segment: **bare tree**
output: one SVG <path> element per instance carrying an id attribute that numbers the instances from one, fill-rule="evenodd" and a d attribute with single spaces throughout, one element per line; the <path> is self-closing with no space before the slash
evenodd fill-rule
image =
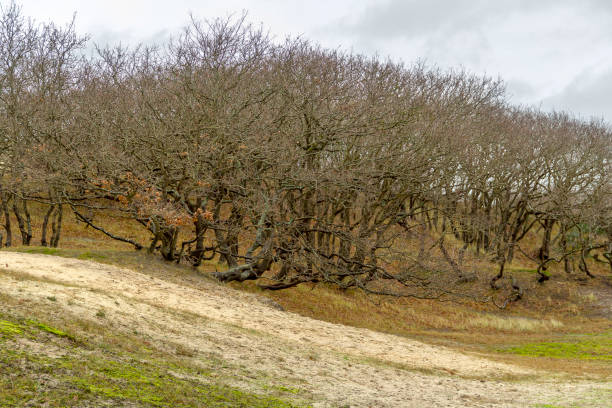
<path id="1" fill-rule="evenodd" d="M 166 260 L 199 266 L 204 259 L 217 259 L 228 267 L 214 275 L 221 281 L 257 280 L 261 288 L 281 289 L 307 282 L 325 282 L 344 288 L 356 287 L 370 293 L 434 298 L 468 291 L 464 283 L 479 279 L 495 289 L 507 286 L 506 267 L 519 253 L 536 263 L 539 283 L 550 278 L 549 265 L 562 262 L 567 273 L 578 269 L 590 276 L 593 262 L 612 263 L 610 187 L 611 128 L 603 123 L 579 121 L 564 113 L 547 113 L 508 105 L 503 82 L 458 71 L 443 71 L 421 65 L 409 66 L 323 48 L 300 38 L 274 43 L 261 27 L 250 26 L 245 17 L 199 21 L 195 17 L 171 43 L 157 47 L 99 48 L 91 59 L 78 55 L 87 38 L 76 35 L 73 26 L 35 25 L 23 18 L 14 3 L 2 13 L 0 57 L 0 207 L 6 233 L 4 245 L 11 245 L 11 212 L 26 245 L 32 237 L 29 203 L 32 199 L 48 205 L 43 218 L 42 245 L 58 246 L 64 211 L 69 209 L 79 221 L 111 238 L 160 254 Z M 150 242 L 143 243 L 99 221 L 99 210 L 138 224 L 149 232 Z M 485 278 L 479 264 L 494 263 L 498 272 Z M 511 280 L 512 301 L 524 295 L 517 280 Z M 539 239 L 536 247 L 524 247 L 530 233 Z"/>

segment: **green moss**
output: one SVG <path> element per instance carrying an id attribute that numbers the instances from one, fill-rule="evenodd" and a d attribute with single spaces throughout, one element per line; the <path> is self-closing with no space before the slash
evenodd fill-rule
<path id="1" fill-rule="evenodd" d="M 64 337 L 68 338 L 73 339 L 75 338 L 71 335 L 65 332 L 34 320 L 28 320 L 27 323 L 41 330 L 57 336 L 60 337 Z"/>
<path id="2" fill-rule="evenodd" d="M 60 379 L 74 386 L 84 394 L 102 398 L 103 400 L 130 401 L 156 407 L 190 407 L 195 406 L 218 407 L 266 407 L 277 408 L 294 406 L 287 402 L 276 398 L 256 395 L 233 388 L 218 384 L 204 384 L 198 381 L 178 377 L 169 371 L 167 366 L 161 362 L 136 360 L 122 361 L 90 357 L 87 361 L 75 361 L 71 358 L 66 359 L 60 364 L 65 373 Z M 176 365 L 173 369 L 180 370 Z"/>
<path id="3" fill-rule="evenodd" d="M 593 360 L 612 360 L 612 334 L 610 332 L 599 334 L 582 336 L 568 339 L 566 341 L 552 342 L 529 343 L 500 350 L 498 351 L 509 353 L 528 356 L 572 359 Z"/>
<path id="4" fill-rule="evenodd" d="M 33 406 L 68 406 L 69 401 L 73 399 L 69 389 L 46 389 L 40 380 L 43 376 L 47 376 L 52 373 L 47 364 L 47 360 L 36 355 L 9 349 L 8 346 L 2 346 L 0 350 L 0 392 L 0 407 Z"/>
<path id="5" fill-rule="evenodd" d="M 283 392 L 287 392 L 293 394 L 298 394 L 300 393 L 300 389 L 291 387 L 280 386 L 276 387 L 281 391 Z"/>
<path id="6" fill-rule="evenodd" d="M 0 353 L 0 370 L 8 375 L 0 376 L 0 407 L 21 406 L 27 404 L 57 406 L 77 406 L 84 401 L 96 401 L 114 404 L 129 402 L 152 407 L 191 407 L 195 406 L 220 407 L 289 408 L 295 405 L 277 398 L 258 395 L 220 384 L 209 384 L 190 379 L 190 375 L 175 376 L 176 370 L 182 370 L 178 366 L 170 364 L 172 373 L 162 361 L 146 361 L 123 355 L 118 357 L 130 359 L 127 361 L 113 360 L 92 355 L 80 359 L 76 357 L 69 356 L 58 359 L 44 357 L 39 354 L 1 348 Z M 54 381 L 53 386 L 49 388 L 39 379 L 53 375 Z"/>
<path id="7" fill-rule="evenodd" d="M 18 406 L 60 406 L 64 407 L 81 406 L 109 406 L 131 404 L 148 407 L 191 407 L 195 406 L 222 407 L 288 408 L 296 406 L 280 398 L 256 394 L 238 389 L 219 383 L 212 383 L 212 371 L 224 363 L 213 358 L 208 361 L 211 371 L 191 366 L 184 361 L 154 350 L 147 351 L 140 347 L 137 339 L 126 338 L 119 342 L 101 343 L 83 350 L 81 343 L 73 343 L 70 354 L 61 357 L 47 356 L 39 350 L 30 350 L 11 342 L 5 342 L 0 349 L 0 392 L 0 408 Z M 48 343 L 53 344 L 57 347 L 66 347 L 66 343 L 59 339 L 71 336 L 61 330 L 31 319 L 19 325 L 7 320 L 0 320 L 0 333 L 14 334 L 27 333 L 31 341 L 40 343 L 43 350 Z M 21 321 L 16 316 L 1 315 L 7 319 Z M 42 332 L 54 334 L 51 339 Z M 284 391 L 291 393 L 292 389 L 282 387 Z"/>
<path id="8" fill-rule="evenodd" d="M 298 388 L 296 388 L 279 385 L 270 386 L 264 385 L 263 388 L 267 390 L 273 390 L 278 391 L 282 393 L 294 394 L 295 395 L 299 394 L 302 391 Z"/>
<path id="9" fill-rule="evenodd" d="M 565 408 L 558 405 L 548 404 L 537 404 L 533 407 L 536 408 Z"/>
<path id="10" fill-rule="evenodd" d="M 31 248 L 21 249 L 21 252 L 36 254 L 57 255 L 61 254 L 61 250 L 56 248 L 38 247 L 33 247 Z"/>
<path id="11" fill-rule="evenodd" d="M 68 258 L 74 258 L 84 260 L 104 260 L 108 257 L 96 251 L 87 251 L 76 249 L 57 248 L 41 247 L 29 247 L 21 247 L 11 248 L 12 251 L 34 254 L 39 254 L 50 255 Z"/>
<path id="12" fill-rule="evenodd" d="M 0 334 L 5 335 L 11 335 L 20 334 L 24 332 L 20 326 L 8 321 L 4 320 L 0 320 Z"/>
<path id="13" fill-rule="evenodd" d="M 100 254 L 87 251 L 77 256 L 77 259 L 84 260 L 94 260 L 99 261 L 107 259 L 107 256 Z"/>

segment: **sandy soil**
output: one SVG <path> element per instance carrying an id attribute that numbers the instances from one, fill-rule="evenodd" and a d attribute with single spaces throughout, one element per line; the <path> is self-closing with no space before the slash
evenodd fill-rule
<path id="1" fill-rule="evenodd" d="M 265 377 L 274 382 L 301 388 L 317 407 L 524 407 L 539 404 L 579 403 L 583 406 L 602 407 L 597 395 L 612 386 L 609 382 L 567 382 L 560 379 L 534 383 L 533 378 L 550 378 L 550 373 L 541 373 L 489 360 L 485 358 L 396 336 L 319 321 L 272 308 L 255 296 L 212 283 L 205 283 L 200 290 L 128 270 L 92 262 L 43 255 L 1 252 L 0 256 L 0 292 L 26 299 L 42 299 L 55 295 L 58 305 L 86 319 L 99 320 L 96 314 L 102 308 L 106 318 L 114 328 L 131 333 L 137 332 L 166 347 L 179 346 L 193 351 L 196 356 L 214 355 L 241 368 L 234 385 L 244 385 L 247 379 Z M 509 375 L 520 380 L 504 381 Z M 19 280 L 8 270 L 19 273 Z"/>

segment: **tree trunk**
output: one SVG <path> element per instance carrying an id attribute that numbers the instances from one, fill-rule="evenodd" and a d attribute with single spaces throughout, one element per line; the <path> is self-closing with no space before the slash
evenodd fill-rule
<path id="1" fill-rule="evenodd" d="M 231 268 L 229 270 L 222 272 L 215 272 L 212 276 L 223 282 L 237 281 L 242 282 L 246 280 L 255 280 L 261 277 L 261 275 L 269 269 L 273 262 L 272 257 L 267 256 L 256 262 L 245 264 Z"/>
<path id="2" fill-rule="evenodd" d="M 587 249 L 583 249 L 580 253 L 579 269 L 587 275 L 588 277 L 592 278 L 596 277 L 590 272 L 588 265 L 586 261 L 586 256 L 588 256 L 589 250 Z"/>
<path id="3" fill-rule="evenodd" d="M 22 200 L 22 204 L 24 211 L 23 217 L 20 211 L 17 198 L 15 197 L 13 200 L 13 212 L 15 215 L 21 235 L 22 240 L 22 244 L 26 246 L 30 245 L 31 240 L 32 236 L 31 227 L 31 220 L 30 215 L 27 209 L 27 204 L 26 200 Z"/>
<path id="4" fill-rule="evenodd" d="M 505 252 L 505 247 L 504 249 L 500 243 L 497 250 L 498 251 L 497 256 L 497 260 L 499 267 L 498 274 L 492 278 L 490 284 L 491 288 L 495 289 L 495 290 L 499 289 L 498 280 L 502 279 L 504 275 L 504 271 L 505 267 L 506 259 L 504 252 Z"/>
<path id="5" fill-rule="evenodd" d="M 4 224 L 4 228 L 6 232 L 5 246 L 9 248 L 12 244 L 11 219 L 10 218 L 9 203 L 10 197 L 4 193 L 0 193 L 0 199 L 5 219 Z"/>
<path id="6" fill-rule="evenodd" d="M 162 244 L 160 251 L 163 258 L 168 261 L 174 261 L 176 258 L 176 244 L 178 236 L 178 229 L 173 227 L 174 228 L 165 228 L 161 231 L 160 238 Z"/>
<path id="7" fill-rule="evenodd" d="M 567 274 L 571 274 L 573 271 L 573 264 L 571 256 L 569 254 L 568 242 L 567 237 L 567 229 L 565 225 L 561 223 L 561 232 L 560 245 L 563 256 L 564 264 L 564 269 Z"/>
<path id="8" fill-rule="evenodd" d="M 538 259 L 543 262 L 549 259 L 550 251 L 550 245 L 552 229 L 555 221 L 550 219 L 546 219 L 543 223 L 544 231 L 542 238 L 542 243 L 538 255 Z"/>
<path id="9" fill-rule="evenodd" d="M 63 210 L 62 205 L 60 202 L 56 207 L 54 216 L 52 222 L 52 235 L 50 244 L 52 248 L 58 247 L 60 239 L 61 233 L 62 224 Z"/>
<path id="10" fill-rule="evenodd" d="M 227 264 L 229 268 L 235 268 L 238 264 L 236 258 L 232 254 L 232 252 L 225 237 L 223 236 L 222 232 L 215 228 L 215 237 L 217 242 L 218 250 L 220 254 L 223 261 Z"/>
<path id="11" fill-rule="evenodd" d="M 555 221 L 551 219 L 545 219 L 542 225 L 544 229 L 541 246 L 538 253 L 538 259 L 540 264 L 538 265 L 537 272 L 539 275 L 538 282 L 542 283 L 545 281 L 550 279 L 550 275 L 546 273 L 547 269 L 546 265 L 548 261 L 550 254 L 550 245 L 552 229 L 554 225 Z"/>
<path id="12" fill-rule="evenodd" d="M 43 219 L 42 229 L 41 246 L 47 247 L 46 246 L 48 245 L 47 238 L 48 226 L 49 220 L 52 214 L 55 209 L 55 205 L 54 204 L 50 205 L 50 206 Z"/>
<path id="13" fill-rule="evenodd" d="M 192 252 L 191 250 L 189 255 L 191 259 L 192 266 L 197 267 L 201 265 L 205 250 L 204 243 L 204 236 L 207 230 L 205 221 L 202 215 L 198 214 L 196 221 L 194 222 L 195 228 L 195 248 Z"/>
<path id="14" fill-rule="evenodd" d="M 23 209 L 25 218 L 27 237 L 28 235 L 28 240 L 26 245 L 30 245 L 32 237 L 32 230 L 31 215 L 27 206 L 27 202 L 24 198 L 23 203 Z"/>

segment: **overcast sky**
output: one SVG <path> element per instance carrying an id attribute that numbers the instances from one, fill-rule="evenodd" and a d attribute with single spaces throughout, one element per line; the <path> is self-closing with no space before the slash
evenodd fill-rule
<path id="1" fill-rule="evenodd" d="M 546 110 L 559 109 L 571 111 L 585 119 L 595 116 L 612 123 L 612 1 L 606 0 L 313 0 L 306 1 L 288 0 L 170 0 L 88 0 L 21 0 L 24 13 L 40 21 L 67 22 L 76 11 L 78 31 L 91 34 L 93 41 L 103 44 L 114 43 L 162 42 L 185 25 L 190 12 L 200 18 L 222 17 L 247 10 L 250 22 L 261 23 L 277 38 L 300 35 L 329 47 L 336 47 L 370 55 L 376 54 L 409 64 L 419 60 L 445 68 L 453 67 L 504 79 L 513 102 L 539 106 Z M 7 0 L 0 0 L 0 4 L 7 4 Z"/>

